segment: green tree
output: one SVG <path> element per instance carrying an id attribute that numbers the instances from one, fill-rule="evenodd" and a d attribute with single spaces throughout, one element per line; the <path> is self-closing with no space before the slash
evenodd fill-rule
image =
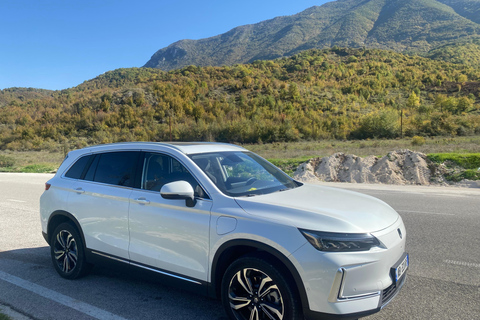
<path id="1" fill-rule="evenodd" d="M 414 93 L 416 92 L 412 92 L 408 98 L 407 103 L 407 107 L 410 108 L 416 108 L 420 106 L 420 97 L 416 96 L 418 95 Z"/>

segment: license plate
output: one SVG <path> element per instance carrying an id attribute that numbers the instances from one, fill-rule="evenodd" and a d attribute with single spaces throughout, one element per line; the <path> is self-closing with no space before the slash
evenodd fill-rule
<path id="1" fill-rule="evenodd" d="M 409 258 L 408 254 L 407 254 L 400 264 L 395 268 L 395 277 L 396 283 L 404 275 L 408 268 L 409 264 Z"/>

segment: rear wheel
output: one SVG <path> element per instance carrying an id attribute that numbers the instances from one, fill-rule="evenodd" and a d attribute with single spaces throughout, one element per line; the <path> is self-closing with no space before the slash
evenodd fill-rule
<path id="1" fill-rule="evenodd" d="M 301 312 L 301 307 L 296 292 L 288 281 L 289 277 L 281 269 L 277 269 L 271 261 L 267 259 L 263 259 L 256 256 L 246 256 L 233 262 L 225 273 L 222 282 L 222 302 L 227 313 L 231 319 L 240 320 L 261 320 L 265 319 L 272 320 L 290 320 L 303 319 Z"/>
<path id="2" fill-rule="evenodd" d="M 61 223 L 55 230 L 52 236 L 50 245 L 52 262 L 57 272 L 63 277 L 67 279 L 75 279 L 86 275 L 91 268 L 91 265 L 86 262 L 84 247 L 79 233 L 76 228 L 69 223 Z"/>

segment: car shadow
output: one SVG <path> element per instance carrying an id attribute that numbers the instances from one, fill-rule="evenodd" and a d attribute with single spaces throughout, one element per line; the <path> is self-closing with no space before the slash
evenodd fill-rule
<path id="1" fill-rule="evenodd" d="M 105 310 L 127 319 L 169 319 L 173 320 L 184 319 L 227 320 L 221 302 L 213 299 L 174 287 L 168 286 L 152 278 L 148 278 L 145 274 L 134 272 L 129 268 L 111 268 L 103 266 L 95 266 L 87 276 L 76 280 L 67 280 L 60 277 L 54 269 L 50 256 L 50 247 L 42 247 L 18 249 L 14 250 L 0 251 L 0 270 L 14 276 L 70 297 L 77 300 Z"/>

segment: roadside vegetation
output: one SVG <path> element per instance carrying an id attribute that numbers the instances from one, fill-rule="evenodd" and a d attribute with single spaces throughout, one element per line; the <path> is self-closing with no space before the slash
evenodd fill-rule
<path id="1" fill-rule="evenodd" d="M 442 154 L 429 154 L 428 157 L 431 161 L 435 163 L 442 164 L 446 167 L 449 172 L 445 177 L 448 181 L 458 182 L 464 179 L 473 180 L 480 180 L 480 153 L 469 153 L 465 154 L 447 153 Z"/>
<path id="2" fill-rule="evenodd" d="M 1 308 L 0 311 L 0 320 L 12 320 L 11 318 L 4 314 L 3 315 Z"/>
<path id="3" fill-rule="evenodd" d="M 405 149 L 425 153 L 431 161 L 446 166 L 446 179 L 455 183 L 464 179 L 475 180 L 480 180 L 480 137 L 433 138 L 422 139 L 421 145 L 415 138 L 409 139 L 348 141 L 329 140 L 325 141 L 308 142 L 244 145 L 244 147 L 263 156 L 290 175 L 296 170 L 299 165 L 312 158 L 331 156 L 335 153 L 340 152 L 347 154 L 353 154 L 362 157 L 373 155 L 380 157 L 384 156 L 391 151 Z"/>
<path id="4" fill-rule="evenodd" d="M 16 152 L 8 151 L 0 151 L 0 172 L 14 172 L 37 173 L 50 173 L 56 171 L 64 158 L 63 153 L 57 152 L 35 151 Z"/>
<path id="5" fill-rule="evenodd" d="M 462 64 L 455 64 L 376 49 L 334 49 L 308 50 L 292 57 L 269 61 L 257 61 L 250 64 L 227 67 L 189 67 L 168 72 L 145 68 L 120 69 L 103 74 L 74 88 L 59 91 L 13 88 L 0 90 L 0 149 L 16 151 L 44 150 L 60 152 L 89 145 L 122 141 L 215 141 L 245 144 L 258 144 L 329 140 L 351 140 L 411 138 L 416 136 L 419 144 L 428 137 L 464 137 L 480 135 L 480 69 Z"/>
<path id="6" fill-rule="evenodd" d="M 189 67 L 168 72 L 146 68 L 120 69 L 105 73 L 74 88 L 60 91 L 20 88 L 0 89 L 0 172 L 51 172 L 57 169 L 67 151 L 91 145 L 127 141 L 212 141 L 237 143 L 263 156 L 291 174 L 300 163 L 312 157 L 323 157 L 339 152 L 361 156 L 375 155 L 380 156 L 397 149 L 410 149 L 428 154 L 445 153 L 462 154 L 480 152 L 480 69 L 467 64 L 456 64 L 376 49 L 344 49 L 335 47 L 331 49 L 305 51 L 291 57 L 268 61 L 256 61 L 250 64 L 221 67 Z M 477 167 L 465 167 L 466 171 L 456 172 L 450 179 L 478 178 Z M 432 161 L 442 161 L 447 166 L 465 166 L 456 155 L 446 160 L 438 156 L 432 156 Z"/>
<path id="7" fill-rule="evenodd" d="M 329 156 L 338 152 L 365 157 L 371 155 L 381 157 L 392 151 L 402 149 L 408 149 L 428 154 L 430 160 L 436 163 L 442 163 L 449 168 L 458 168 L 446 178 L 452 181 L 458 181 L 463 179 L 480 180 L 480 136 L 445 138 L 441 137 L 423 139 L 420 145 L 414 138 L 394 139 L 385 139 L 341 141 L 337 140 L 308 141 L 296 142 L 282 142 L 266 144 L 242 144 L 243 147 L 260 155 L 291 175 L 301 163 L 305 162 L 312 158 Z M 63 160 L 68 149 L 60 152 L 34 151 L 23 152 L 19 151 L 0 151 L 0 172 L 29 172 L 44 173 L 55 172 Z"/>

